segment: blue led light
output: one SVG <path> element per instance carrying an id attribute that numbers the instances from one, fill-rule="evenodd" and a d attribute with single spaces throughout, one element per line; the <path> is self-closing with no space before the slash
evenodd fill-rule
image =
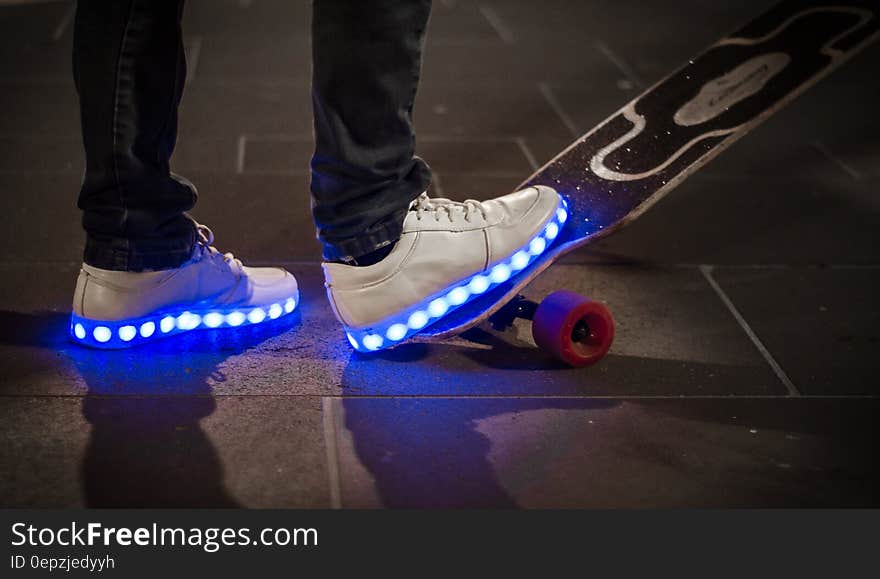
<path id="1" fill-rule="evenodd" d="M 186 311 L 179 315 L 176 322 L 178 329 L 185 331 L 195 329 L 201 322 L 201 317 L 197 314 Z"/>
<path id="2" fill-rule="evenodd" d="M 509 279 L 511 272 L 509 267 L 505 264 L 499 264 L 492 268 L 490 275 L 490 279 L 493 283 L 497 284 L 502 283 L 508 279 Z"/>
<path id="3" fill-rule="evenodd" d="M 544 250 L 546 246 L 546 243 L 543 237 L 538 237 L 533 239 L 529 246 L 529 252 L 534 256 L 540 255 Z"/>
<path id="4" fill-rule="evenodd" d="M 389 340 L 394 341 L 398 341 L 404 338 L 407 332 L 407 326 L 400 323 L 396 323 L 389 327 L 386 332 L 386 336 Z"/>
<path id="5" fill-rule="evenodd" d="M 236 327 L 241 325 L 246 319 L 245 314 L 239 311 L 235 311 L 230 313 L 226 317 L 226 322 L 229 326 Z"/>
<path id="6" fill-rule="evenodd" d="M 151 316 L 124 320 L 102 322 L 85 318 L 72 313 L 69 331 L 72 340 L 94 347 L 109 348 L 123 348 L 143 343 L 144 340 L 177 334 L 181 332 L 198 329 L 223 327 L 225 322 L 230 327 L 242 325 L 249 321 L 257 324 L 267 318 L 267 311 L 259 307 L 243 310 L 216 309 L 196 310 L 191 307 L 187 310 L 173 312 L 166 310 L 162 313 L 155 313 Z M 268 310 L 274 319 L 295 310 L 298 295 L 271 305 Z"/>
<path id="7" fill-rule="evenodd" d="M 471 281 L 468 286 L 470 291 L 474 294 L 480 294 L 486 291 L 490 285 L 489 278 L 483 275 L 476 275 Z"/>
<path id="8" fill-rule="evenodd" d="M 363 337 L 363 343 L 364 347 L 371 351 L 379 349 L 383 343 L 383 338 L 376 334 L 370 334 Z"/>
<path id="9" fill-rule="evenodd" d="M 125 342 L 129 342 L 136 336 L 137 330 L 134 326 L 130 325 L 126 325 L 119 328 L 118 332 L 119 338 Z"/>
<path id="10" fill-rule="evenodd" d="M 561 223 L 559 224 L 563 224 L 566 222 L 568 214 L 567 213 L 566 209 L 565 209 L 561 207 L 559 208 L 558 208 L 556 213 L 557 217 L 557 220 Z"/>
<path id="11" fill-rule="evenodd" d="M 223 315 L 217 312 L 213 312 L 206 314 L 203 318 L 203 323 L 209 328 L 216 328 L 223 324 L 224 319 Z"/>
<path id="12" fill-rule="evenodd" d="M 428 311 L 431 316 L 437 318 L 445 314 L 448 309 L 449 309 L 449 305 L 444 298 L 437 298 L 430 303 L 428 307 Z"/>
<path id="13" fill-rule="evenodd" d="M 175 318 L 171 316 L 165 316 L 160 322 L 160 329 L 162 333 L 167 333 L 173 330 L 175 326 Z"/>
<path id="14" fill-rule="evenodd" d="M 447 294 L 446 298 L 449 304 L 455 306 L 461 305 L 468 299 L 469 295 L 468 289 L 462 286 L 454 289 Z"/>
<path id="15" fill-rule="evenodd" d="M 552 223 L 548 224 L 545 230 L 545 234 L 547 239 L 552 241 L 558 234 L 559 230 L 558 225 L 554 222 L 550 222 Z"/>
<path id="16" fill-rule="evenodd" d="M 526 252 L 521 250 L 514 254 L 511 260 L 511 268 L 516 271 L 520 270 L 524 268 L 528 265 L 529 260 L 529 256 Z"/>
<path id="17" fill-rule="evenodd" d="M 407 324 L 411 329 L 416 330 L 423 328 L 427 324 L 429 320 L 428 315 L 423 311 L 419 310 L 410 315 L 409 319 Z"/>
<path id="18" fill-rule="evenodd" d="M 253 324 L 258 324 L 262 322 L 266 317 L 265 312 L 260 308 L 255 308 L 247 315 L 247 319 Z"/>
<path id="19" fill-rule="evenodd" d="M 351 333 L 347 332 L 346 333 L 349 342 L 355 350 L 359 349 L 359 346 L 356 340 L 352 335 Z"/>
<path id="20" fill-rule="evenodd" d="M 140 328 L 140 335 L 144 338 L 148 338 L 152 336 L 155 332 L 156 326 L 153 321 L 149 321 L 142 324 Z"/>

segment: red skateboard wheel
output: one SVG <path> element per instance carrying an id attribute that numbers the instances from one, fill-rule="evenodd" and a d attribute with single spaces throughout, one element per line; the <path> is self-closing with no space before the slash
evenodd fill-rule
<path id="1" fill-rule="evenodd" d="M 607 353 L 613 341 L 614 335 L 614 322 L 609 310 L 601 303 L 571 291 L 557 291 L 547 296 L 539 305 L 533 318 L 532 331 L 535 342 L 540 348 L 572 366 L 583 367 L 596 363 Z"/>

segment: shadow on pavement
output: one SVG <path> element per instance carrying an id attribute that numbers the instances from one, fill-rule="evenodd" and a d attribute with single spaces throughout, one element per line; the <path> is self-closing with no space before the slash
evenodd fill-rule
<path id="1" fill-rule="evenodd" d="M 135 349 L 114 351 L 93 350 L 72 344 L 67 338 L 68 314 L 49 312 L 26 314 L 0 310 L 0 343 L 45 349 L 73 363 L 86 383 L 88 390 L 82 401 L 82 414 L 93 427 L 83 460 L 82 473 L 86 507 L 235 507 L 237 502 L 225 491 L 223 467 L 213 445 L 200 426 L 200 421 L 214 412 L 216 405 L 210 383 L 225 380 L 218 367 L 229 357 L 237 355 L 288 329 L 300 319 L 298 314 L 256 327 L 243 328 L 236 332 L 220 331 L 195 332 Z"/>
<path id="2" fill-rule="evenodd" d="M 500 482 L 489 458 L 491 447 L 489 438 L 478 429 L 480 421 L 504 413 L 543 409 L 593 409 L 614 407 L 618 402 L 552 398 L 515 398 L 481 397 L 480 378 L 472 375 L 462 383 L 462 391 L 456 396 L 414 397 L 440 380 L 455 380 L 456 373 L 453 368 L 438 368 L 430 364 L 412 364 L 427 357 L 430 345 L 413 344 L 373 356 L 353 353 L 342 377 L 342 406 L 345 428 L 350 432 L 357 458 L 373 477 L 382 506 L 396 508 L 517 508 L 517 503 Z M 396 378 L 398 382 L 389 395 L 368 396 L 377 392 L 378 383 Z M 411 386 L 412 396 L 405 394 Z"/>

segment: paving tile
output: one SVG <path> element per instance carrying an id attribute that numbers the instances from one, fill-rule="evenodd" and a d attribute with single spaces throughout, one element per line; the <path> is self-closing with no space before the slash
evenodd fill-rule
<path id="1" fill-rule="evenodd" d="M 32 80 L 55 81 L 61 81 L 72 77 L 72 59 L 71 55 L 72 45 L 71 41 L 56 42 L 48 41 L 33 41 L 15 45 L 14 48 L 4 49 L 0 54 L 0 79 L 7 82 L 25 79 Z"/>
<path id="2" fill-rule="evenodd" d="M 880 367 L 876 354 L 878 348 L 880 320 L 876 305 L 876 297 L 880 291 L 880 270 L 873 268 L 864 269 L 790 268 L 758 270 L 727 269 L 721 268 L 713 274 L 745 318 L 800 391 L 807 394 L 847 395 L 860 394 L 875 395 L 879 393 L 877 377 Z"/>
<path id="3" fill-rule="evenodd" d="M 269 79 L 307 83 L 311 76 L 310 38 L 306 35 L 288 34 L 263 35 L 254 29 L 249 35 L 209 35 L 202 37 L 197 75 L 197 80 L 210 79 L 236 79 L 240 81 L 265 80 Z"/>
<path id="4" fill-rule="evenodd" d="M 84 238 L 80 224 L 81 217 L 75 203 L 80 188 L 81 176 L 75 172 L 62 173 L 22 173 L 18 174 L 0 173 L 0 188 L 5 194 L 0 197 L 0 210 L 7 220 L 0 233 L 0 260 L 22 262 L 54 260 L 67 261 L 81 260 Z"/>
<path id="5" fill-rule="evenodd" d="M 868 130 L 864 130 L 857 133 L 852 133 L 848 135 L 821 139 L 817 141 L 816 146 L 828 156 L 830 161 L 841 170 L 859 180 L 866 178 L 876 182 L 880 177 L 880 145 L 877 141 L 874 134 L 868 134 Z"/>
<path id="6" fill-rule="evenodd" d="M 415 125 L 417 134 L 429 137 L 459 137 L 490 140 L 502 138 L 525 137 L 539 163 L 557 153 L 572 140 L 570 133 L 558 116 L 542 97 L 537 83 L 521 85 L 500 91 L 493 86 L 456 84 L 440 85 L 425 82 L 420 88 L 415 107 Z"/>
<path id="7" fill-rule="evenodd" d="M 570 129 L 571 140 L 586 133 L 612 115 L 639 94 L 639 90 L 615 71 L 609 70 L 606 74 L 597 78 L 584 79 L 579 82 L 567 83 L 543 83 L 542 96 L 545 100 L 550 99 L 567 118 Z"/>
<path id="8" fill-rule="evenodd" d="M 420 89 L 415 116 L 418 137 L 424 136 L 424 146 L 430 146 L 432 139 L 453 137 L 476 142 L 488 142 L 525 137 L 536 161 L 542 164 L 572 142 L 571 133 L 542 96 L 537 84 L 519 86 L 499 92 L 491 86 L 446 85 L 442 86 L 425 83 Z M 257 83 L 250 85 L 200 80 L 189 85 L 181 105 L 180 133 L 178 157 L 187 150 L 187 144 L 194 139 L 198 145 L 214 142 L 226 147 L 242 135 L 255 139 L 276 137 L 300 141 L 310 138 L 312 128 L 311 109 L 308 85 L 292 83 Z M 0 122 L 0 134 L 13 139 L 36 136 L 78 138 L 79 128 L 77 97 L 67 81 L 52 83 L 32 83 L 3 87 L 9 97 L 8 112 Z M 617 99 L 603 97 L 609 103 L 602 115 L 618 104 Z M 188 149 L 194 153 L 199 149 L 194 145 Z M 486 103 L 485 108 L 473 103 Z"/>
<path id="9" fill-rule="evenodd" d="M 494 175 L 447 173 L 440 174 L 435 172 L 433 183 L 435 187 L 434 192 L 438 195 L 460 201 L 471 198 L 481 200 L 490 199 L 514 191 L 527 174 L 526 167 L 522 167 L 523 171 L 519 174 L 513 173 L 505 176 L 498 174 Z"/>
<path id="10" fill-rule="evenodd" d="M 422 70 L 422 79 L 426 82 L 436 83 L 449 82 L 481 84 L 493 84 L 500 88 L 517 85 L 526 80 L 573 81 L 591 78 L 595 74 L 603 74 L 612 68 L 599 54 L 584 49 L 582 42 L 576 42 L 573 46 L 562 43 L 560 54 L 567 54 L 563 51 L 568 48 L 578 52 L 578 56 L 548 58 L 546 51 L 548 42 L 559 48 L 555 40 L 542 39 L 540 46 L 522 44 L 510 45 L 490 43 L 481 44 L 477 47 L 471 44 L 443 43 L 428 44 L 425 49 Z"/>
<path id="11" fill-rule="evenodd" d="M 417 154 L 427 160 L 434 171 L 443 174 L 494 176 L 518 176 L 530 169 L 528 154 L 532 155 L 531 150 L 525 150 L 526 144 L 517 142 L 516 138 L 478 138 L 435 137 L 430 135 L 420 135 L 418 139 Z"/>
<path id="12" fill-rule="evenodd" d="M 33 81 L 9 83 L 0 81 L 0 92 L 3 96 L 4 115 L 0 115 L 0 134 L 5 136 L 22 135 L 75 136 L 80 132 L 77 95 L 71 78 L 48 81 Z"/>
<path id="13" fill-rule="evenodd" d="M 181 140 L 191 136 L 204 139 L 208 138 L 237 139 L 240 134 L 281 135 L 310 135 L 312 129 L 311 106 L 308 84 L 254 83 L 250 84 L 197 81 L 187 85 L 180 109 L 180 130 Z M 78 101 L 72 80 L 34 81 L 0 84 L 5 103 L 4 115 L 0 119 L 0 136 L 32 135 L 43 135 L 57 137 L 77 137 L 80 133 Z"/>
<path id="14" fill-rule="evenodd" d="M 252 135 L 310 135 L 312 128 L 311 98 L 308 83 L 228 83 L 223 81 L 209 82 L 199 79 L 187 87 L 180 109 L 181 135 L 193 134 L 200 137 Z M 205 72 L 202 68 L 199 72 L 200 77 Z"/>
<path id="15" fill-rule="evenodd" d="M 236 254 L 249 261 L 320 261 L 321 251 L 315 236 L 315 228 L 310 211 L 309 190 L 309 178 L 307 174 L 282 175 L 236 175 L 190 172 L 186 176 L 195 183 L 200 193 L 200 200 L 193 214 L 196 219 L 207 224 L 214 230 L 218 246 L 227 247 Z"/>
<path id="16" fill-rule="evenodd" d="M 427 38 L 428 43 L 476 43 L 487 42 L 500 44 L 509 40 L 502 36 L 507 31 L 495 29 L 489 19 L 485 13 L 486 4 L 468 1 L 462 2 L 457 1 L 449 2 L 438 1 L 433 3 Z"/>
<path id="17" fill-rule="evenodd" d="M 598 51 L 584 50 L 584 42 L 577 40 L 559 43 L 556 39 L 542 39 L 539 45 L 526 43 L 510 45 L 498 40 L 492 30 L 484 30 L 485 36 L 446 35 L 442 29 L 436 30 L 430 25 L 423 54 L 422 79 L 427 82 L 454 82 L 497 83 L 506 86 L 516 85 L 524 79 L 570 80 L 588 78 L 591 72 L 611 69 L 612 65 Z M 245 81 L 273 79 L 277 80 L 304 81 L 310 78 L 310 45 L 308 36 L 283 33 L 251 34 L 207 35 L 201 37 L 201 49 L 198 79 L 221 78 Z M 547 41 L 560 48 L 560 58 L 546 58 Z"/>
<path id="18" fill-rule="evenodd" d="M 216 398 L 216 411 L 201 422 L 208 439 L 214 443 L 220 463 L 226 467 L 225 486 L 239 505 L 251 508 L 328 508 L 330 504 L 327 469 L 327 454 L 324 442 L 321 400 L 314 397 L 237 396 Z"/>
<path id="19" fill-rule="evenodd" d="M 808 399 L 638 400 L 378 398 L 334 399 L 333 416 L 337 435 L 341 498 L 344 507 L 511 507 L 544 508 L 600 507 L 604 508 L 877 506 L 877 472 L 873 459 L 877 402 Z"/>
<path id="20" fill-rule="evenodd" d="M 242 2 L 238 0 L 187 1 L 184 20 L 184 29 L 191 34 L 225 36 L 262 34 L 284 36 L 304 36 L 309 34 L 311 23 L 311 7 L 309 3 L 280 0 L 252 2 Z M 429 32 L 429 42 L 493 41 L 500 42 L 501 40 L 485 18 L 480 13 L 475 3 L 447 3 L 436 2 L 432 10 Z"/>
<path id="21" fill-rule="evenodd" d="M 441 138 L 456 138 L 478 142 L 488 142 L 525 137 L 538 162 L 542 163 L 571 142 L 571 133 L 542 96 L 537 83 L 520 85 L 500 91 L 490 85 L 436 84 L 424 82 L 420 87 L 415 107 L 415 123 L 420 145 Z M 251 84 L 203 79 L 192 83 L 187 90 L 181 106 L 181 142 L 190 137 L 228 139 L 244 134 L 249 140 L 274 139 L 301 142 L 309 139 L 312 133 L 311 103 L 307 84 L 263 82 Z M 49 109 L 53 104 L 47 103 L 36 110 L 27 102 L 32 98 L 39 98 L 35 90 L 22 90 L 17 115 L 23 116 Z M 0 132 L 19 134 L 30 132 L 26 124 L 8 120 L 5 127 L 0 124 Z M 76 135 L 79 129 L 75 117 L 65 125 Z M 59 127 L 64 126 L 59 118 L 52 122 Z M 485 103 L 485 107 L 474 104 Z"/>
<path id="22" fill-rule="evenodd" d="M 417 139 L 420 147 L 434 147 L 435 141 L 490 143 L 523 137 L 539 163 L 543 163 L 572 141 L 571 133 L 541 95 L 537 84 L 517 86 L 500 92 L 491 86 L 439 85 L 425 82 L 420 87 L 415 107 L 415 120 Z M 302 143 L 311 140 L 312 128 L 311 106 L 308 85 L 292 83 L 258 83 L 253 86 L 202 81 L 193 83 L 187 91 L 181 106 L 181 143 L 188 137 L 228 139 L 244 134 L 250 142 L 264 140 Z"/>
<path id="23" fill-rule="evenodd" d="M 310 136 L 296 136 L 265 137 L 258 135 L 247 137 L 244 141 L 243 172 L 249 174 L 289 174 L 308 175 L 311 156 L 314 150 L 314 139 Z"/>
<path id="24" fill-rule="evenodd" d="M 320 260 L 320 248 L 315 238 L 315 230 L 309 207 L 308 177 L 304 175 L 245 175 L 205 173 L 186 170 L 183 174 L 197 186 L 200 199 L 192 214 L 198 220 L 211 226 L 217 235 L 217 246 L 233 251 L 247 260 Z M 44 261 L 81 262 L 84 236 L 80 226 L 81 213 L 75 205 L 81 178 L 76 172 L 63 173 L 0 173 L 0 188 L 9 193 L 0 200 L 0 210 L 10 220 L 0 235 L 0 260 L 17 262 Z M 268 215 L 278 216 L 271 227 L 265 226 Z"/>
<path id="25" fill-rule="evenodd" d="M 730 178 L 700 174 L 693 176 L 627 228 L 593 245 L 590 250 L 579 255 L 585 259 L 594 251 L 608 259 L 632 262 L 739 264 L 875 264 L 880 207 L 874 194 L 876 183 L 867 180 L 857 181 L 845 175 L 833 179 L 827 172 L 821 181 L 787 174 L 771 178 L 765 176 Z"/>
<path id="26" fill-rule="evenodd" d="M 309 36 L 311 25 L 311 5 L 301 2 L 286 2 L 282 0 L 243 3 L 238 0 L 205 1 L 187 1 L 184 19 L 185 33 L 206 36 L 250 36 L 255 43 L 261 38 L 257 34 L 282 37 L 298 37 Z M 446 4 L 438 2 L 432 9 L 428 38 L 428 42 L 499 42 L 503 41 L 474 3 L 454 3 Z"/>
<path id="27" fill-rule="evenodd" d="M 268 34 L 286 34 L 292 36 L 308 35 L 310 29 L 311 13 L 310 3 L 279 0 L 264 0 L 245 2 L 238 0 L 189 0 L 185 5 L 183 26 L 187 34 L 226 36 L 254 35 L 260 32 Z"/>
<path id="28" fill-rule="evenodd" d="M 64 19 L 72 3 L 67 1 L 57 1 L 55 2 L 35 2 L 3 3 L 0 8 L 0 45 L 5 49 L 29 42 L 47 42 L 51 41 L 58 26 Z"/>
<path id="29" fill-rule="evenodd" d="M 678 2 L 674 5 L 611 1 L 595 2 L 567 2 L 555 4 L 552 8 L 542 3 L 506 1 L 489 3 L 517 39 L 517 49 L 546 55 L 547 45 L 552 43 L 555 69 L 549 77 L 558 80 L 583 78 L 583 60 L 597 58 L 615 67 L 628 80 L 643 88 L 732 30 L 761 12 L 773 2 L 764 1 L 732 3 Z"/>
<path id="30" fill-rule="evenodd" d="M 329 499 L 320 399 L 297 397 L 213 397 L 209 389 L 194 397 L 0 397 L 0 470 L 0 504 L 5 507 L 328 507 Z"/>
<path id="31" fill-rule="evenodd" d="M 85 501 L 82 477 L 82 459 L 89 444 L 90 434 L 89 422 L 82 416 L 82 400 L 77 398 L 17 397 L 2 396 L 0 400 L 0 438 L 4 442 L 0 446 L 0 504 L 3 508 L 20 507 L 63 507 L 84 506 Z"/>
<path id="32" fill-rule="evenodd" d="M 54 6 L 57 13 L 53 15 L 46 14 L 41 17 L 41 25 L 34 35 L 14 43 L 0 53 L 0 80 L 8 82 L 33 81 L 60 82 L 72 79 L 73 73 L 72 61 L 73 41 L 73 7 L 67 2 L 44 3 L 45 6 Z M 199 56 L 192 51 L 202 38 L 184 34 L 184 43 L 188 64 L 194 70 Z"/>
<path id="33" fill-rule="evenodd" d="M 13 137 L 0 137 L 0 173 L 61 173 L 68 172 L 82 175 L 85 164 L 85 157 L 81 140 L 75 137 L 65 137 L 21 135 L 17 135 Z"/>
<path id="34" fill-rule="evenodd" d="M 63 173 L 73 173 L 81 177 L 85 164 L 85 154 L 80 136 L 17 135 L 13 137 L 0 137 L 0 150 L 6 154 L 0 155 L 0 173 L 24 173 L 28 174 Z M 237 140 L 230 137 L 218 139 L 200 138 L 195 135 L 179 139 L 172 160 L 172 170 L 178 172 L 197 171 L 201 170 L 234 173 L 236 169 Z"/>
<path id="35" fill-rule="evenodd" d="M 627 36 L 650 37 L 659 37 L 676 27 L 689 26 L 689 33 L 707 35 L 709 40 L 748 20 L 768 6 L 773 4 L 771 0 L 753 0 L 732 5 L 717 3 L 709 4 L 695 0 L 677 1 L 674 6 L 664 5 L 649 5 L 639 2 L 622 2 L 618 0 L 595 0 L 591 2 L 563 1 L 551 3 L 537 4 L 528 0 L 490 0 L 486 3 L 493 7 L 497 13 L 516 33 L 518 41 L 525 41 L 529 38 L 547 38 L 552 36 L 562 40 L 590 36 L 602 31 L 606 32 L 622 29 L 627 31 Z M 658 48 L 662 49 L 666 44 L 658 42 Z M 700 26 L 693 26 L 694 22 L 699 22 Z"/>
<path id="36" fill-rule="evenodd" d="M 417 139 L 417 154 L 428 161 L 433 171 L 486 175 L 517 175 L 528 169 L 528 160 L 516 138 L 465 138 L 419 135 Z M 245 138 L 244 173 L 279 173 L 302 174 L 309 172 L 309 161 L 315 144 L 311 137 L 263 137 L 257 136 Z"/>

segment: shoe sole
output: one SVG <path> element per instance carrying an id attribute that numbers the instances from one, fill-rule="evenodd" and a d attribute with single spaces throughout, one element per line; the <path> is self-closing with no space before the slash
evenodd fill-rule
<path id="1" fill-rule="evenodd" d="M 164 310 L 136 319 L 109 321 L 94 320 L 72 314 L 70 322 L 70 336 L 73 341 L 84 346 L 103 349 L 120 349 L 133 347 L 171 336 L 200 329 L 231 329 L 261 324 L 266 321 L 275 320 L 294 312 L 299 303 L 298 291 L 295 295 L 276 303 L 260 306 L 218 308 L 210 307 L 177 308 L 172 310 Z"/>
<path id="2" fill-rule="evenodd" d="M 373 352 L 392 347 L 402 342 L 476 298 L 517 275 L 550 247 L 559 234 L 568 216 L 567 202 L 560 196 L 556 210 L 544 224 L 540 232 L 513 253 L 483 270 L 450 285 L 413 306 L 368 328 L 344 328 L 349 341 L 354 349 L 361 352 Z"/>

